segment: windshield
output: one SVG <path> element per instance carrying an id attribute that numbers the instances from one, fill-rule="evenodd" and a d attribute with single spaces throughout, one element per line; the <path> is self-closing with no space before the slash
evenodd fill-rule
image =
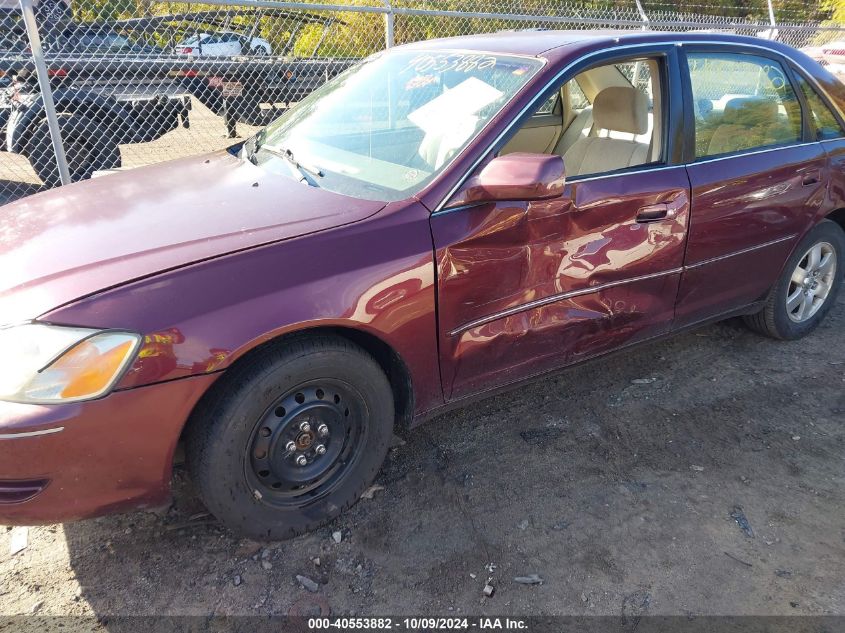
<path id="1" fill-rule="evenodd" d="M 254 144 L 245 146 L 251 160 L 269 171 L 293 176 L 309 184 L 359 198 L 389 201 L 406 198 L 418 192 L 445 168 L 538 70 L 543 63 L 536 59 L 478 53 L 396 50 L 365 60 L 318 89 L 259 134 Z M 315 177 L 304 177 L 305 168 Z"/>

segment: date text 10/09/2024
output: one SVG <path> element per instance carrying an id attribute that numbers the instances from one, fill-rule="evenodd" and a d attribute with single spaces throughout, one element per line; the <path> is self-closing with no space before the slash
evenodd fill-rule
<path id="1" fill-rule="evenodd" d="M 412 617 L 408 618 L 375 617 L 377 618 L 309 618 L 307 627 L 311 630 L 363 630 L 367 631 L 392 630 L 445 630 L 449 629 L 466 630 L 519 630 L 526 631 L 528 627 L 527 621 L 520 619 L 492 617 L 468 618 L 416 618 Z"/>

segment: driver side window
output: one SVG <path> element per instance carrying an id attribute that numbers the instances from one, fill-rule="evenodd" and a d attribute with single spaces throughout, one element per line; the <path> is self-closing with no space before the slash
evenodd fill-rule
<path id="1" fill-rule="evenodd" d="M 557 154 L 564 158 L 567 177 L 593 176 L 661 161 L 662 139 L 666 138 L 661 125 L 663 106 L 661 102 L 662 67 L 658 59 L 641 58 L 597 66 L 580 73 L 563 85 L 555 95 L 560 98 L 562 106 L 551 112 L 541 107 L 514 135 L 500 153 L 523 152 Z"/>

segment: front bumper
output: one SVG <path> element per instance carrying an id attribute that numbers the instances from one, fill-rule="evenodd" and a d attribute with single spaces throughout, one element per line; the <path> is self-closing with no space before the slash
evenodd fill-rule
<path id="1" fill-rule="evenodd" d="M 195 404 L 219 374 L 208 374 L 113 393 L 99 400 L 59 405 L 30 405 L 0 402 L 0 524 L 36 524 L 68 521 L 132 509 L 160 505 L 169 497 L 173 453 L 182 429 Z"/>

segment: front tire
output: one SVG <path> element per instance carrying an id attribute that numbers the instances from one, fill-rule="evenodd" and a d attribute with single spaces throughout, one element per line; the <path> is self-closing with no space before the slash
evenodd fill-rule
<path id="1" fill-rule="evenodd" d="M 376 361 L 359 347 L 340 337 L 324 336 L 295 339 L 269 348 L 229 370 L 198 407 L 189 424 L 186 442 L 186 456 L 191 475 L 207 508 L 226 526 L 238 533 L 257 539 L 286 539 L 317 528 L 353 505 L 372 483 L 385 458 L 393 432 L 394 412 L 392 392 L 387 379 Z"/>
<path id="2" fill-rule="evenodd" d="M 772 290 L 765 306 L 759 313 L 745 317 L 746 324 L 755 331 L 775 339 L 792 340 L 805 336 L 817 327 L 835 303 L 842 284 L 845 267 L 845 232 L 835 223 L 825 219 L 812 229 L 799 244 L 788 261 L 780 278 Z"/>

